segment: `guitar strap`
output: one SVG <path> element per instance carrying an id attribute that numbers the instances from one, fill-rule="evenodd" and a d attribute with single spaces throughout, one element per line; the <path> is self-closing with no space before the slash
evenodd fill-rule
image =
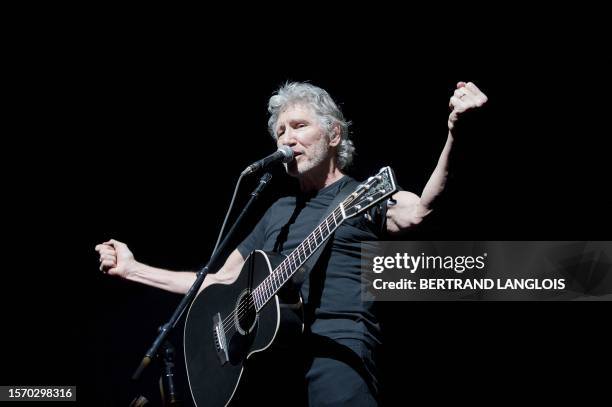
<path id="1" fill-rule="evenodd" d="M 334 237 L 335 232 L 328 236 L 324 242 L 295 273 L 291 280 L 295 286 L 300 287 L 310 272 L 316 265 L 321 255 L 327 248 Z M 341 188 L 339 192 L 330 204 L 324 214 L 316 225 L 321 223 L 329 214 L 357 188 L 353 182 L 348 182 L 345 186 Z"/>

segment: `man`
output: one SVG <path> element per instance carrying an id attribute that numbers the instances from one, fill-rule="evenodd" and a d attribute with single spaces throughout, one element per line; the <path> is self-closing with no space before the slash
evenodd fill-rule
<path id="1" fill-rule="evenodd" d="M 306 387 L 304 391 L 309 405 L 376 405 L 378 386 L 373 354 L 379 342 L 379 326 L 371 304 L 361 301 L 361 285 L 359 261 L 360 242 L 399 234 L 420 224 L 431 212 L 447 181 L 449 159 L 454 142 L 453 129 L 458 118 L 463 112 L 482 106 L 488 99 L 473 83 L 459 82 L 450 102 L 452 110 L 448 120 L 448 137 L 435 169 L 420 196 L 407 191 L 397 192 L 388 203 L 381 204 L 360 216 L 348 220 L 337 229 L 329 248 L 301 284 L 300 290 L 304 299 L 306 331 L 300 367 Z M 222 268 L 217 273 L 207 275 L 201 289 L 213 284 L 228 284 L 236 279 L 247 256 L 255 249 L 269 250 L 289 254 L 313 230 L 336 196 L 344 188 L 359 184 L 344 174 L 344 169 L 351 163 L 354 150 L 348 131 L 348 123 L 326 90 L 304 83 L 287 83 L 269 101 L 269 130 L 279 146 L 289 146 L 294 152 L 295 159 L 286 165 L 287 173 L 298 180 L 301 192 L 295 196 L 284 197 L 273 204 L 247 238 L 230 254 Z M 197 278 L 193 272 L 173 272 L 139 263 L 125 244 L 113 239 L 95 246 L 100 255 L 101 269 L 108 274 L 178 293 L 185 293 Z"/>

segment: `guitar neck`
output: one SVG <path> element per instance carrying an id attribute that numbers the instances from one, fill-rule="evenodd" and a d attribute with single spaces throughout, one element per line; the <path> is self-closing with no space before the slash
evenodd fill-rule
<path id="1" fill-rule="evenodd" d="M 390 196 L 397 191 L 394 174 L 390 167 L 383 167 L 376 176 L 370 177 L 367 181 L 360 185 L 324 219 L 304 241 L 294 250 L 253 290 L 252 294 L 256 309 L 258 312 L 300 268 L 325 242 L 336 229 L 347 219 L 363 212 L 377 203 Z"/>
<path id="2" fill-rule="evenodd" d="M 342 223 L 346 218 L 343 207 L 344 202 L 338 205 L 308 236 L 305 240 L 284 259 L 269 276 L 258 285 L 253 291 L 253 296 L 257 311 L 261 309 L 278 291 L 300 268 L 318 248 L 322 246 L 329 237 Z"/>

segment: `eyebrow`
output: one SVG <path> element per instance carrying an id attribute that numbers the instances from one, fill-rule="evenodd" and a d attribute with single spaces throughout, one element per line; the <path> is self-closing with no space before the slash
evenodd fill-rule
<path id="1" fill-rule="evenodd" d="M 295 119 L 291 118 L 293 119 L 289 119 L 289 124 L 292 125 L 296 123 L 310 123 L 310 120 L 301 118 L 299 119 Z M 284 128 L 284 124 L 277 125 L 275 132 L 278 133 L 281 128 Z"/>

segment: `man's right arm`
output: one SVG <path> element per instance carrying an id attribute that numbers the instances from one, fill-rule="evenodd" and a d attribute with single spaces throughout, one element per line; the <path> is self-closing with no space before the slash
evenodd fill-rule
<path id="1" fill-rule="evenodd" d="M 94 247 L 100 253 L 100 269 L 110 275 L 114 275 L 132 281 L 180 294 L 185 294 L 195 281 L 196 277 L 196 272 L 178 272 L 152 267 L 136 261 L 132 253 L 124 243 L 112 239 Z M 200 289 L 201 290 L 212 284 L 229 284 L 237 279 L 245 260 L 238 250 L 234 250 L 228 257 L 225 263 L 217 273 L 207 275 Z"/>

